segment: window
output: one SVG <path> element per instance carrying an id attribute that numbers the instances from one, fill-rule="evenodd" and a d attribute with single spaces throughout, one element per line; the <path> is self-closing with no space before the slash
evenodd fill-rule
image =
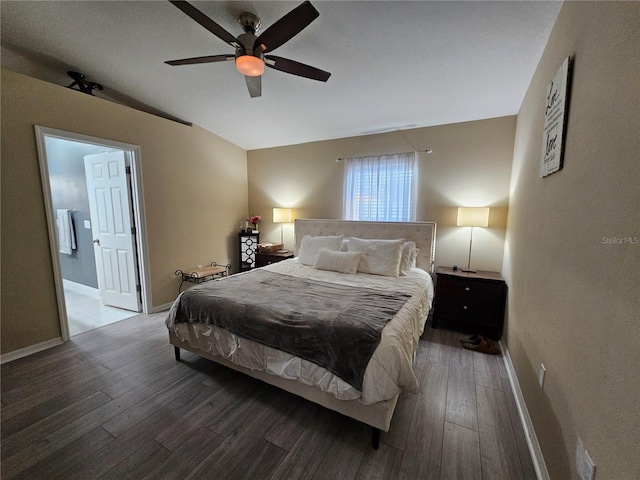
<path id="1" fill-rule="evenodd" d="M 343 219 L 348 220 L 371 221 L 388 221 L 392 222 L 415 221 L 416 217 L 417 167 L 417 156 L 415 152 L 345 159 L 345 174 L 343 206 Z"/>

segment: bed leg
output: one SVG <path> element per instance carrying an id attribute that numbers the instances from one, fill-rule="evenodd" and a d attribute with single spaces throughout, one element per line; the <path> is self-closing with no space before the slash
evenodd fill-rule
<path id="1" fill-rule="evenodd" d="M 374 427 L 372 427 L 372 446 L 375 451 L 379 448 L 380 434 L 380 430 Z"/>
<path id="2" fill-rule="evenodd" d="M 175 346 L 174 347 L 174 352 L 176 361 L 180 361 L 180 351 L 179 347 Z"/>

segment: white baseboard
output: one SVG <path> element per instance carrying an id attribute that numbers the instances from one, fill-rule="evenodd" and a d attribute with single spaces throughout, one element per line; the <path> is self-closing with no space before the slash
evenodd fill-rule
<path id="1" fill-rule="evenodd" d="M 528 446 L 530 451 L 538 480 L 550 480 L 550 478 L 537 437 L 535 433 L 534 427 L 525 402 L 509 352 L 501 340 L 500 344 L 503 354 L 504 361 L 519 414 L 523 427 Z"/>
<path id="2" fill-rule="evenodd" d="M 151 313 L 156 313 L 164 311 L 168 311 L 173 304 L 173 302 L 169 302 L 158 306 L 153 307 L 150 312 Z"/>
<path id="3" fill-rule="evenodd" d="M 65 279 L 63 279 L 64 288 L 86 296 L 100 300 L 101 299 L 99 290 L 95 288 L 82 284 Z"/>
<path id="4" fill-rule="evenodd" d="M 28 356 L 33 354 L 56 346 L 64 343 L 61 337 L 58 337 L 53 339 L 33 345 L 17 350 L 9 352 L 5 354 L 0 355 L 0 364 L 2 364 Z"/>

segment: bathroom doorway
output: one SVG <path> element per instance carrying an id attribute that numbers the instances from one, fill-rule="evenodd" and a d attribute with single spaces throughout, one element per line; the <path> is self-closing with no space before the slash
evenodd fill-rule
<path id="1" fill-rule="evenodd" d="M 138 146 L 41 127 L 36 127 L 42 182 L 45 200 L 62 335 L 64 341 L 75 335 L 149 311 L 144 218 Z M 88 189 L 84 158 L 110 153 L 121 158 L 122 166 L 114 162 L 105 166 L 106 177 L 121 171 L 123 179 L 121 187 L 109 192 L 99 200 L 101 211 L 96 215 L 95 198 L 89 198 L 97 193 Z M 128 252 L 119 247 L 109 258 L 110 248 L 104 248 L 105 229 L 127 239 L 130 247 Z M 122 304 L 113 301 L 115 295 L 124 293 L 132 298 Z M 118 212 L 105 215 L 103 210 L 115 207 Z M 102 248 L 99 239 L 103 240 Z"/>

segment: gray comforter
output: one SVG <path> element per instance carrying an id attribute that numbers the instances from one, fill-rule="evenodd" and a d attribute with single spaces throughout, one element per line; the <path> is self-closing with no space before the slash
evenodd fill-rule
<path id="1" fill-rule="evenodd" d="M 403 293 L 332 284 L 313 280 L 298 278 L 262 270 L 255 270 L 248 274 L 231 276 L 222 280 L 201 284 L 182 293 L 177 306 L 175 322 L 207 323 L 222 327 L 240 336 L 286 352 L 320 365 L 361 391 L 366 366 L 380 340 L 382 329 L 411 296 Z"/>

